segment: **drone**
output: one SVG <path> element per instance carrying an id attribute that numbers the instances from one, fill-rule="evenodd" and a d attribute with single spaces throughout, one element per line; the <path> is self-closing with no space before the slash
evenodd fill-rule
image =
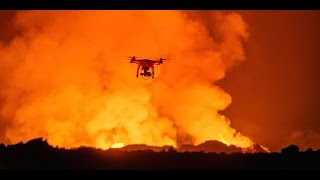
<path id="1" fill-rule="evenodd" d="M 163 64 L 163 61 L 169 59 L 159 58 L 159 60 L 149 59 L 139 59 L 135 56 L 129 56 L 130 62 L 130 63 L 134 63 L 138 64 L 136 75 L 136 78 L 140 77 L 139 76 L 139 71 L 140 69 L 144 71 L 140 73 L 140 76 L 144 78 L 150 78 L 150 76 L 153 80 L 154 76 L 154 65 L 158 65 Z M 151 67 L 151 71 L 150 73 L 150 69 Z"/>

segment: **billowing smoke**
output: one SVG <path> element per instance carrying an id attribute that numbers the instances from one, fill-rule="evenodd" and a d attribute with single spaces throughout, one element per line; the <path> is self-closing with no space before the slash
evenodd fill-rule
<path id="1" fill-rule="evenodd" d="M 227 144 L 245 148 L 253 144 L 251 139 L 241 134 L 231 127 L 229 119 L 218 113 L 231 103 L 231 96 L 214 84 L 222 79 L 229 68 L 245 59 L 243 43 L 248 37 L 246 24 L 238 14 L 227 12 L 208 12 L 204 19 L 199 12 L 194 11 L 25 11 L 18 13 L 15 19 L 15 28 L 21 32 L 8 43 L 0 45 L 0 114 L 2 129 L 0 140 L 10 144 L 38 137 L 44 137 L 53 145 L 68 147 L 86 145 L 104 148 L 108 148 L 117 143 L 130 144 L 165 145 L 198 144 L 208 140 L 217 140 Z M 162 57 L 172 59 L 157 67 L 155 79 L 147 81 L 135 77 L 136 65 L 130 64 L 126 57 L 133 55 L 148 58 L 157 58 Z"/>

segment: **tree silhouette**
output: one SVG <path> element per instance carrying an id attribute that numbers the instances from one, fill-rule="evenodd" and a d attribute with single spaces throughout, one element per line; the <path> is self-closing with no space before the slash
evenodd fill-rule
<path id="1" fill-rule="evenodd" d="M 281 150 L 281 153 L 286 154 L 292 154 L 299 153 L 299 147 L 296 145 L 291 145 Z"/>
<path id="2" fill-rule="evenodd" d="M 6 149 L 6 146 L 4 144 L 0 144 L 0 152 Z"/>
<path id="3" fill-rule="evenodd" d="M 135 150 L 132 151 L 117 149 L 102 150 L 89 147 L 82 147 L 75 149 L 68 149 L 54 147 L 50 146 L 45 139 L 39 138 L 25 143 L 21 143 L 6 146 L 0 143 L 0 169 L 91 169 L 105 169 L 109 170 L 122 169 L 131 169 L 135 170 L 140 169 L 144 170 L 165 169 L 187 170 L 208 169 L 216 170 L 223 169 L 227 170 L 234 169 L 316 169 L 320 170 L 320 150 L 313 152 L 311 148 L 304 152 L 299 152 L 299 147 L 295 145 L 291 145 L 281 150 L 281 153 L 267 153 L 263 152 L 253 153 L 244 153 L 238 152 L 228 153 L 196 151 L 190 152 L 188 151 L 180 152 L 171 147 L 165 150 Z"/>

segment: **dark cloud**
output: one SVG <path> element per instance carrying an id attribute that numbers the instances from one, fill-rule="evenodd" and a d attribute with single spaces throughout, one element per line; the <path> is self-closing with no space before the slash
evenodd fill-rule
<path id="1" fill-rule="evenodd" d="M 313 145 L 313 148 L 320 148 L 320 144 L 314 143 L 320 141 L 319 137 L 320 133 L 320 118 L 319 109 L 320 91 L 319 78 L 320 56 L 318 48 L 320 47 L 320 11 L 238 11 L 243 17 L 248 24 L 250 35 L 247 45 L 247 60 L 243 64 L 227 74 L 226 78 L 222 80 L 221 85 L 233 97 L 233 102 L 224 113 L 232 119 L 233 126 L 241 131 L 251 135 L 256 141 L 278 151 L 289 144 L 298 144 L 303 150 Z M 309 131 L 308 136 L 302 135 Z M 298 132 L 299 136 L 292 136 Z M 311 145 L 310 141 L 314 141 Z"/>
<path id="2" fill-rule="evenodd" d="M 17 31 L 14 26 L 14 19 L 17 11 L 9 10 L 0 10 L 0 42 L 5 43 L 11 42 L 9 41 L 12 40 L 17 33 Z"/>

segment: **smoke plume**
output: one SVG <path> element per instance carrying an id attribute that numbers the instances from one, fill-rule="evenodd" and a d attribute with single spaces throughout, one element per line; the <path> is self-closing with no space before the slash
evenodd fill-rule
<path id="1" fill-rule="evenodd" d="M 205 18 L 198 11 L 24 11 L 18 12 L 14 20 L 14 26 L 20 33 L 9 42 L 0 44 L 0 114 L 2 129 L 0 140 L 10 144 L 38 137 L 45 137 L 50 144 L 66 147 L 86 145 L 102 148 L 108 148 L 117 143 L 130 144 L 143 144 L 161 146 L 166 145 L 179 146 L 183 144 L 200 144 L 207 140 L 217 140 L 226 144 L 244 148 L 251 146 L 254 142 L 231 127 L 230 120 L 219 112 L 227 107 L 231 102 L 231 96 L 214 83 L 222 79 L 231 67 L 245 60 L 243 43 L 248 37 L 247 27 L 240 15 L 230 12 L 208 12 Z M 156 69 L 156 78 L 148 81 L 135 77 L 136 65 L 130 64 L 126 57 L 133 55 L 148 58 L 170 58 Z"/>

